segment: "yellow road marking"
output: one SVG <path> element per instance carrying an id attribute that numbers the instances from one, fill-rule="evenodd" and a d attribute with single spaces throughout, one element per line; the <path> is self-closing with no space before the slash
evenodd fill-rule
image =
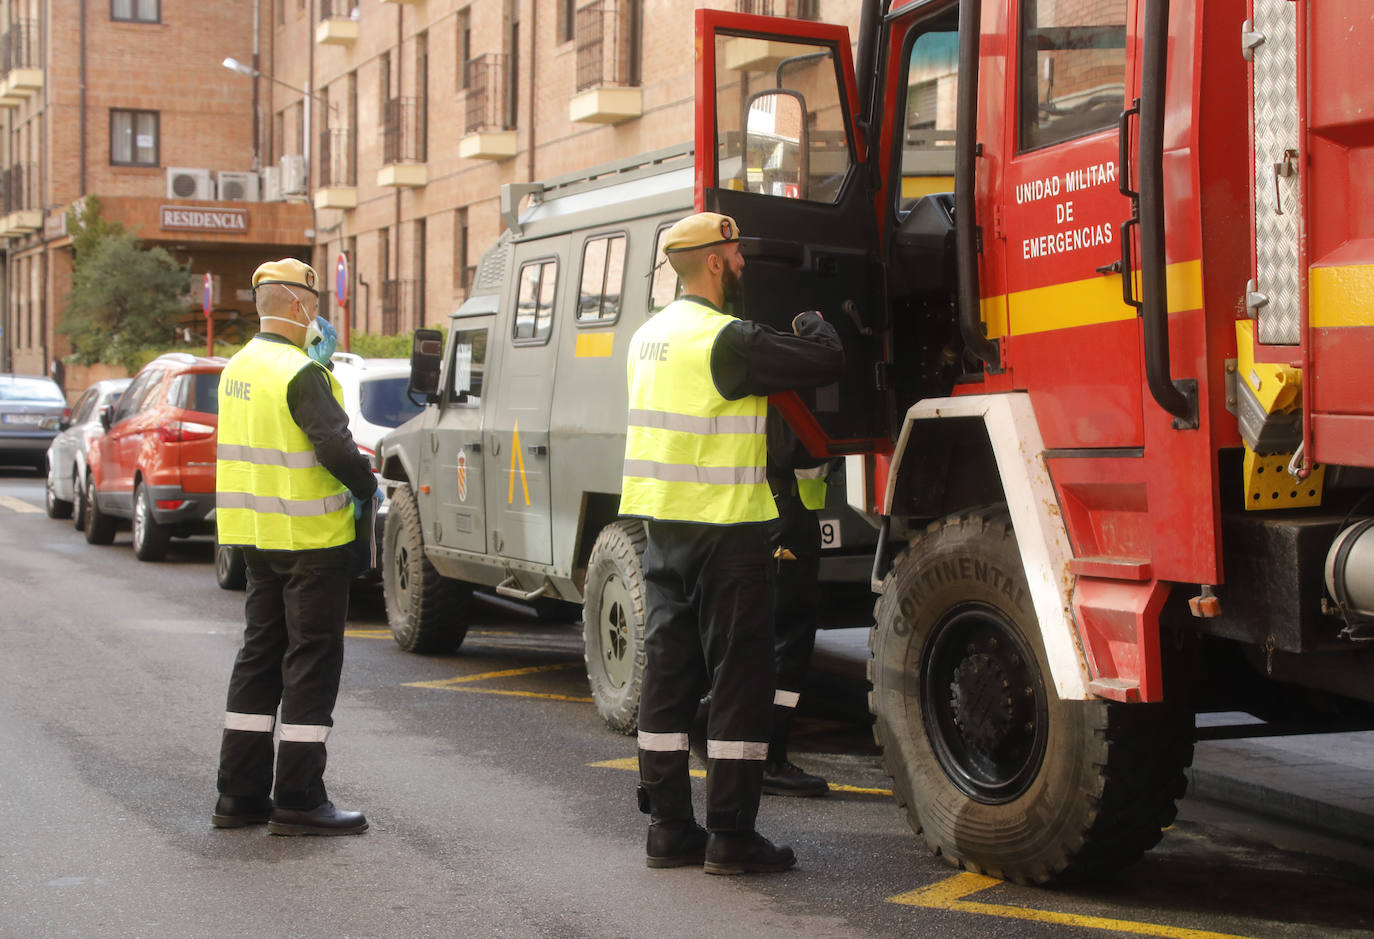
<path id="1" fill-rule="evenodd" d="M 595 762 L 588 764 L 593 767 L 635 771 L 638 771 L 637 758 L 621 758 Z M 891 796 L 891 790 L 874 788 L 858 787 L 832 783 L 829 788 L 834 791 Z M 693 768 L 688 771 L 694 777 L 703 778 L 706 774 L 704 769 Z"/>
<path id="2" fill-rule="evenodd" d="M 405 686 L 429 688 L 449 688 L 461 684 L 492 679 L 513 677 L 558 670 L 565 670 L 579 667 L 582 663 L 559 663 L 555 664 L 502 670 L 471 675 L 462 675 L 447 679 L 439 680 L 405 683 Z"/>
<path id="3" fill-rule="evenodd" d="M 6 507 L 19 514 L 35 514 L 44 511 L 23 500 L 16 497 L 5 495 L 0 495 L 0 506 Z"/>
<path id="4" fill-rule="evenodd" d="M 918 907 L 963 912 L 971 914 L 1112 931 L 1177 939 L 1245 939 L 1229 934 L 1148 923 L 970 901 L 963 898 L 1004 883 L 996 878 L 965 872 L 929 886 L 887 898 L 889 902 Z"/>
<path id="5" fill-rule="evenodd" d="M 389 639 L 393 638 L 389 628 L 354 628 L 346 630 L 344 635 L 349 638 L 370 639 Z M 515 630 L 472 630 L 467 633 L 467 637 L 506 637 L 518 635 Z"/>
<path id="6" fill-rule="evenodd" d="M 590 697 L 578 697 L 551 693 L 529 692 L 505 689 L 494 689 L 459 686 L 448 686 L 440 690 L 460 692 L 523 697 L 578 703 L 593 703 L 594 699 Z"/>

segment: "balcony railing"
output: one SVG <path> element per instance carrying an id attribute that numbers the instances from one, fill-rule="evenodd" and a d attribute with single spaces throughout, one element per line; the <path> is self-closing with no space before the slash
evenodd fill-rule
<path id="1" fill-rule="evenodd" d="M 465 132 L 469 134 L 489 130 L 506 130 L 512 127 L 509 103 L 509 81 L 508 55 L 499 53 L 488 53 L 469 60 L 465 63 L 467 84 Z"/>
<path id="2" fill-rule="evenodd" d="M 39 177 L 36 162 L 25 162 L 15 164 L 0 171 L 0 214 L 7 215 L 14 212 L 40 209 L 41 205 L 38 190 Z"/>
<path id="3" fill-rule="evenodd" d="M 358 7 L 358 0 L 319 0 L 320 4 L 319 18 L 321 22 L 340 19 L 347 20 L 352 19 L 354 9 Z"/>
<path id="4" fill-rule="evenodd" d="M 406 280 L 394 279 L 383 281 L 381 285 L 381 330 L 383 335 L 398 335 L 402 330 L 402 320 L 414 311 L 417 294 L 416 280 Z"/>
<path id="5" fill-rule="evenodd" d="M 766 16 L 775 16 L 815 21 L 819 19 L 819 0 L 736 0 L 736 12 Z"/>
<path id="6" fill-rule="evenodd" d="M 383 135 L 383 165 L 402 163 L 425 163 L 424 101 L 420 98 L 410 97 L 397 97 L 387 101 L 384 108 Z"/>
<path id="7" fill-rule="evenodd" d="M 40 56 L 39 34 L 35 20 L 18 20 L 11 23 L 9 28 L 0 39 L 0 74 L 7 74 L 14 69 L 41 68 Z"/>
<path id="8" fill-rule="evenodd" d="M 592 88 L 631 85 L 638 77 L 631 74 L 631 39 L 625 16 L 611 0 L 596 0 L 576 10 L 577 91 L 582 92 Z"/>
<path id="9" fill-rule="evenodd" d="M 355 158 L 355 131 L 350 128 L 330 128 L 321 131 L 318 164 L 319 179 L 317 186 L 321 188 L 340 187 L 356 187 L 357 181 Z"/>

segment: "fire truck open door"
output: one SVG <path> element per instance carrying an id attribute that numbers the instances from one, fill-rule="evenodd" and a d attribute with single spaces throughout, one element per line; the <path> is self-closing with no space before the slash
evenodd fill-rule
<path id="1" fill-rule="evenodd" d="M 697 20 L 696 208 L 732 215 L 741 229 L 746 263 L 742 315 L 787 332 L 796 313 L 816 308 L 838 330 L 846 351 L 847 375 L 836 385 L 772 399 L 814 453 L 855 453 L 887 448 L 888 415 L 874 375 L 881 335 L 882 277 L 874 267 L 874 225 L 866 178 L 866 144 L 855 122 L 856 93 L 848 30 L 835 26 L 698 9 Z"/>

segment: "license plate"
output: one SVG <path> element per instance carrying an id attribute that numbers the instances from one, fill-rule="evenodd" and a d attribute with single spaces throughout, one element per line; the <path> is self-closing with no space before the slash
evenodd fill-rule
<path id="1" fill-rule="evenodd" d="M 2 416 L 5 423 L 29 425 L 39 425 L 43 423 L 47 416 L 40 414 L 6 414 Z"/>

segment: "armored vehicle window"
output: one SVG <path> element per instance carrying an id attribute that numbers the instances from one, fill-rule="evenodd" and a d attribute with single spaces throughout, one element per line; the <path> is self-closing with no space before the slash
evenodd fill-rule
<path id="1" fill-rule="evenodd" d="M 488 330 L 484 327 L 456 330 L 452 344 L 452 359 L 449 371 L 450 379 L 447 398 L 449 405 L 473 408 L 480 408 L 485 366 Z"/>
<path id="2" fill-rule="evenodd" d="M 912 30 L 908 55 L 906 97 L 900 155 L 901 185 L 897 193 L 897 209 L 905 213 L 916 200 L 933 193 L 953 192 L 954 188 L 954 153 L 958 75 L 958 6 L 935 15 Z"/>
<path id="3" fill-rule="evenodd" d="M 1127 0 L 1095 0 L 1090 4 L 1073 0 L 1022 0 L 1020 52 L 1020 145 L 1023 150 L 1034 149 L 1115 126 L 1125 101 Z"/>
<path id="4" fill-rule="evenodd" d="M 626 247 L 626 237 L 622 234 L 590 238 L 584 247 L 583 264 L 576 317 L 579 324 L 590 325 L 613 323 L 620 315 Z"/>
<path id="5" fill-rule="evenodd" d="M 532 343 L 546 343 L 550 334 L 557 275 L 557 261 L 553 258 L 526 264 L 521 268 L 513 337 L 517 342 Z"/>
<path id="6" fill-rule="evenodd" d="M 654 241 L 654 251 L 652 256 L 653 272 L 650 293 L 648 314 L 652 316 L 675 299 L 680 291 L 680 282 L 674 269 L 666 262 L 662 247 L 663 239 L 671 224 L 665 224 L 659 228 Z"/>

